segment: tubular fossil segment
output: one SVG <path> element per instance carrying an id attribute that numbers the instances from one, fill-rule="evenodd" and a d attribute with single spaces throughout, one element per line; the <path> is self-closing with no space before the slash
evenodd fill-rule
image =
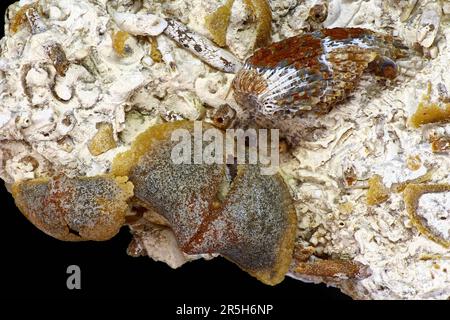
<path id="1" fill-rule="evenodd" d="M 164 31 L 167 26 L 167 22 L 163 19 L 157 16 L 150 14 L 143 14 L 121 13 L 115 13 L 114 18 L 115 21 L 121 29 L 131 34 L 137 35 L 148 36 L 155 36 L 160 35 Z"/>
<path id="2" fill-rule="evenodd" d="M 309 98 L 295 108 L 301 116 L 276 118 L 271 114 L 254 117 L 278 128 L 290 146 L 280 154 L 280 168 L 293 196 L 298 217 L 296 245 L 310 251 L 298 272 L 287 273 L 303 281 L 321 282 L 338 287 L 348 295 L 360 299 L 449 299 L 450 249 L 438 244 L 418 229 L 409 217 L 401 192 L 411 185 L 448 184 L 450 169 L 450 125 L 446 108 L 450 79 L 448 71 L 450 28 L 450 2 L 433 0 L 413 1 L 282 0 L 270 2 L 272 14 L 272 39 L 278 41 L 323 28 L 359 26 L 398 36 L 405 44 L 416 49 L 403 62 L 387 52 L 373 57 L 365 36 L 352 36 L 352 41 L 336 40 L 342 46 L 307 46 L 286 51 L 288 57 L 327 49 L 336 59 L 318 61 L 322 78 L 328 74 L 327 62 L 336 64 L 336 81 L 321 87 L 322 80 L 311 78 Z M 110 172 L 113 157 L 129 148 L 138 134 L 155 124 L 180 118 L 209 121 L 221 130 L 255 124 L 229 94 L 234 75 L 223 73 L 225 53 L 210 41 L 199 55 L 189 54 L 207 35 L 205 18 L 228 0 L 215 4 L 208 0 L 140 1 L 45 0 L 29 5 L 34 0 L 24 0 L 11 6 L 6 13 L 6 28 L 0 52 L 0 175 L 10 190 L 13 183 L 41 185 L 35 179 L 61 173 L 71 177 L 98 176 Z M 143 254 L 174 267 L 195 259 L 212 258 L 217 254 L 198 255 L 182 252 L 176 237 L 166 218 L 142 207 L 142 203 L 134 197 L 123 203 L 131 208 L 126 223 L 137 240 L 129 249 L 133 255 Z M 251 55 L 257 38 L 257 24 L 262 22 L 246 3 L 268 2 L 235 0 L 226 32 L 226 46 L 241 60 Z M 243 207 L 254 208 L 255 204 L 247 205 L 249 191 L 240 187 L 242 181 L 264 181 L 248 168 L 230 166 L 238 172 L 224 179 L 222 196 L 211 205 L 222 214 L 221 219 L 213 217 L 198 234 L 199 243 L 192 242 L 192 252 L 208 247 L 206 240 L 219 223 L 238 216 L 233 208 L 223 209 L 228 198 L 238 193 Z M 422 194 L 415 205 L 417 220 L 426 232 L 448 242 L 449 205 L 448 192 Z M 145 19 L 141 22 L 159 35 L 131 36 L 125 42 L 111 39 L 121 28 L 113 18 L 117 12 L 134 15 L 153 14 L 156 22 L 174 18 L 188 27 L 188 33 L 174 25 L 172 38 Z M 315 87 L 336 89 L 331 94 L 345 92 L 335 101 L 350 97 L 328 112 L 334 103 L 321 107 L 311 92 Z M 55 225 L 41 224 L 40 229 L 57 232 L 62 237 L 80 234 L 63 220 Z M 250 258 L 246 260 L 236 254 L 232 260 L 257 274 Z M 372 273 L 364 278 L 357 276 L 357 262 L 363 263 Z M 363 74 L 357 82 L 351 82 L 361 68 L 383 79 Z M 429 81 L 438 89 L 426 92 L 428 99 L 420 99 Z M 378 51 L 392 44 L 388 37 L 375 46 Z M 274 244 L 262 261 L 273 261 Z M 269 79 L 274 83 L 289 83 L 274 74 Z M 367 189 L 369 178 L 377 176 L 372 191 Z M 371 191 L 376 204 L 371 206 L 365 201 Z M 243 238 L 242 248 L 249 250 L 254 245 Z M 336 88 L 334 84 L 351 87 L 352 93 Z M 207 62 L 214 58 L 219 69 L 208 67 Z M 269 59 L 276 60 L 277 52 L 267 51 Z M 300 70 L 308 70 L 306 56 Z M 259 81 L 247 81 L 257 89 Z M 270 69 L 252 69 L 267 74 Z M 269 184 L 277 189 L 277 183 L 270 180 Z M 222 229 L 224 242 L 228 233 Z M 358 82 L 358 91 L 351 86 Z"/>
<path id="3" fill-rule="evenodd" d="M 168 26 L 164 32 L 168 37 L 175 41 L 208 64 L 213 67 L 228 73 L 236 73 L 242 66 L 240 61 L 233 55 L 229 52 L 216 46 L 208 39 L 190 30 L 184 25 L 173 19 L 168 19 Z"/>
<path id="4" fill-rule="evenodd" d="M 133 195 L 133 186 L 124 177 L 100 176 L 89 178 L 68 178 L 64 176 L 60 176 L 49 179 L 38 179 L 18 182 L 13 185 L 12 192 L 17 205 L 21 211 L 34 225 L 47 234 L 61 240 L 71 241 L 92 240 L 100 241 L 107 240 L 116 235 L 123 224 L 128 207 L 127 200 Z"/>

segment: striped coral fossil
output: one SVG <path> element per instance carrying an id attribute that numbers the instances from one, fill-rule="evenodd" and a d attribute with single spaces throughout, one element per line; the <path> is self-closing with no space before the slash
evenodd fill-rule
<path id="1" fill-rule="evenodd" d="M 242 106 L 254 112 L 269 117 L 275 114 L 289 114 L 294 115 L 302 111 L 312 110 L 318 113 L 328 112 L 335 104 L 345 99 L 356 86 L 363 72 L 370 70 L 379 76 L 390 79 L 396 78 L 397 66 L 394 61 L 405 56 L 407 52 L 405 47 L 396 39 L 391 36 L 380 34 L 366 29 L 356 28 L 333 28 L 291 37 L 258 50 L 247 60 L 243 68 L 236 76 L 233 83 L 235 100 Z"/>

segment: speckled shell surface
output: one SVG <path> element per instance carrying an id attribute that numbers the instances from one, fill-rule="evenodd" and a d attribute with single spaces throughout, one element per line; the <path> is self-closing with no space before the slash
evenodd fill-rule
<path id="1" fill-rule="evenodd" d="M 6 11 L 5 37 L 0 40 L 0 178 L 9 186 L 20 209 L 37 227 L 56 238 L 68 240 L 98 240 L 112 237 L 125 221 L 134 238 L 127 252 L 133 256 L 147 256 L 175 268 L 195 259 L 223 256 L 268 283 L 276 283 L 285 273 L 287 261 L 272 256 L 291 258 L 279 235 L 265 236 L 266 225 L 275 220 L 280 227 L 288 220 L 269 218 L 260 211 L 250 217 L 247 210 L 270 210 L 276 213 L 285 196 L 276 192 L 285 183 L 292 199 L 297 221 L 287 223 L 295 231 L 294 256 L 287 275 L 303 281 L 323 282 L 359 299 L 446 299 L 450 298 L 450 249 L 441 244 L 449 242 L 450 216 L 450 112 L 450 1 L 312 0 L 218 0 L 143 0 L 94 1 L 90 0 L 39 0 L 39 9 L 29 7 L 33 0 L 20 0 Z M 220 219 L 213 218 L 200 233 L 204 240 L 190 250 L 185 249 L 196 228 L 180 222 L 190 210 L 177 207 L 177 180 L 186 176 L 185 191 L 196 190 L 189 175 L 178 171 L 169 186 L 166 171 L 160 170 L 159 193 L 152 194 L 150 209 L 142 205 L 143 189 L 136 177 L 112 171 L 115 159 L 131 150 L 138 136 L 150 128 L 179 119 L 212 123 L 222 129 L 257 127 L 280 129 L 280 181 L 261 179 L 251 170 L 245 170 L 229 184 L 228 202 L 222 204 Z M 204 20 L 232 1 L 223 47 L 218 47 Z M 242 222 L 222 231 L 223 243 L 213 242 L 216 230 L 234 218 Z M 136 183 L 135 189 L 119 192 L 125 181 L 114 182 L 108 175 L 127 178 L 126 186 Z M 184 222 L 203 221 L 209 212 L 199 210 Z M 225 247 L 235 233 L 240 233 L 240 247 Z M 86 207 L 105 195 L 108 201 L 88 212 Z M 121 208 L 102 221 L 111 201 Z M 255 234 L 254 220 L 264 232 Z M 67 201 L 63 214 L 57 206 Z M 431 187 L 442 192 L 421 192 Z M 103 192 L 117 185 L 117 192 Z M 26 229 L 14 229 L 20 237 Z M 176 221 L 180 228 L 170 226 Z"/>

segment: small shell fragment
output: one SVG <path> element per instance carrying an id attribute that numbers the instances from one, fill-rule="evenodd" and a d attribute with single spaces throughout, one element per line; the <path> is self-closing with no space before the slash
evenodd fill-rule
<path id="1" fill-rule="evenodd" d="M 400 18 L 401 23 L 402 22 L 405 22 L 410 16 L 417 4 L 418 0 L 407 0 L 402 2 L 406 2 L 406 3 L 403 8 L 402 11 Z"/>
<path id="2" fill-rule="evenodd" d="M 31 28 L 31 30 L 32 34 L 36 34 L 44 32 L 47 30 L 47 27 L 42 20 L 37 8 L 36 7 L 32 7 L 28 9 L 27 8 L 26 13 L 27 19 Z"/>
<path id="3" fill-rule="evenodd" d="M 437 46 L 433 46 L 429 48 L 429 54 L 430 58 L 435 59 L 438 57 L 439 51 L 438 47 Z"/>
<path id="4" fill-rule="evenodd" d="M 14 33 L 18 32 L 19 30 L 25 23 L 28 19 L 26 14 L 28 10 L 37 6 L 37 2 L 30 4 L 26 4 L 19 9 L 11 21 L 10 26 L 10 30 L 13 34 Z"/>
<path id="5" fill-rule="evenodd" d="M 164 31 L 167 26 L 167 22 L 163 19 L 155 15 L 151 14 L 141 14 L 143 13 L 136 14 L 119 12 L 114 14 L 114 21 L 116 22 L 120 29 L 134 35 L 151 36 L 158 36 Z"/>
<path id="6" fill-rule="evenodd" d="M 55 68 L 58 75 L 61 76 L 65 76 L 70 64 L 63 49 L 61 45 L 57 43 L 51 43 L 46 45 L 45 44 L 44 48 L 48 56 L 52 62 Z"/>
<path id="7" fill-rule="evenodd" d="M 450 152 L 450 136 L 440 136 L 442 137 L 436 136 L 432 136 L 430 139 L 433 154 L 434 153 L 439 153 Z"/>
<path id="8" fill-rule="evenodd" d="M 322 23 L 323 22 L 327 19 L 328 13 L 328 7 L 327 3 L 318 3 L 311 8 L 309 12 L 309 18 L 318 23 Z"/>
<path id="9" fill-rule="evenodd" d="M 230 128 L 236 116 L 236 111 L 228 105 L 224 104 L 215 109 L 211 117 L 213 121 L 214 126 L 215 126 L 223 130 Z"/>

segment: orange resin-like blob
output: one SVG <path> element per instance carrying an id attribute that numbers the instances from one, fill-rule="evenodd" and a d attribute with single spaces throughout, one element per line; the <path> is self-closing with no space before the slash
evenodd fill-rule
<path id="1" fill-rule="evenodd" d="M 427 193 L 431 193 L 450 192 L 450 184 L 409 184 L 404 191 L 404 199 L 407 211 L 413 224 L 419 231 L 419 232 L 435 242 L 447 248 L 450 248 L 450 241 L 442 238 L 436 234 L 428 227 L 423 223 L 423 219 L 417 214 L 417 209 L 419 200 L 422 195 Z"/>
<path id="2" fill-rule="evenodd" d="M 450 122 L 450 104 L 447 104 L 442 107 L 435 103 L 429 104 L 425 102 L 421 102 L 418 107 L 416 112 L 413 115 L 410 120 L 411 124 L 416 128 L 422 125 L 431 123 L 446 122 Z"/>
<path id="3" fill-rule="evenodd" d="M 13 34 L 14 33 L 18 32 L 22 25 L 27 21 L 27 17 L 26 14 L 29 9 L 34 8 L 37 6 L 37 2 L 32 4 L 28 4 L 21 7 L 16 14 L 12 20 L 11 19 L 10 30 Z"/>

